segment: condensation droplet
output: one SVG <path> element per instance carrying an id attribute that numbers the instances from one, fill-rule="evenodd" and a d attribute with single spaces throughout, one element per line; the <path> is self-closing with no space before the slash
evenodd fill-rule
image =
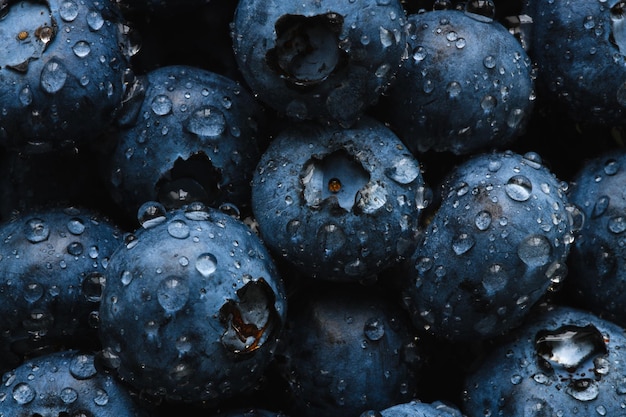
<path id="1" fill-rule="evenodd" d="M 51 60 L 43 67 L 40 77 L 40 82 L 42 89 L 48 93 L 53 94 L 61 90 L 65 84 L 68 76 L 67 72 L 62 64 L 55 60 Z"/>
<path id="2" fill-rule="evenodd" d="M 180 220 L 175 220 L 168 224 L 167 229 L 169 234 L 173 237 L 179 239 L 184 239 L 190 236 L 190 229 L 188 225 L 184 221 Z"/>
<path id="3" fill-rule="evenodd" d="M 50 229 L 48 225 L 44 220 L 38 218 L 34 218 L 27 221 L 24 228 L 25 236 L 28 241 L 32 243 L 38 243 L 44 241 L 48 239 L 50 234 Z"/>
<path id="4" fill-rule="evenodd" d="M 508 196 L 513 200 L 521 202 L 527 201 L 531 197 L 532 191 L 532 184 L 530 180 L 526 177 L 522 175 L 516 175 L 511 177 L 505 186 L 505 191 Z"/>
<path id="5" fill-rule="evenodd" d="M 217 261 L 216 257 L 212 254 L 209 253 L 205 253 L 198 256 L 196 260 L 195 265 L 196 269 L 202 276 L 207 277 L 211 275 L 216 271 L 217 267 Z"/>
<path id="6" fill-rule="evenodd" d="M 174 312 L 183 308 L 188 300 L 190 290 L 188 286 L 182 279 L 175 277 L 169 277 L 163 280 L 162 280 L 157 289 L 157 298 L 160 305 L 168 312 Z"/>
<path id="7" fill-rule="evenodd" d="M 163 116 L 169 114 L 172 110 L 173 104 L 169 97 L 165 95 L 158 95 L 151 101 L 151 108 L 154 113 L 159 116 Z"/>
<path id="8" fill-rule="evenodd" d="M 364 325 L 364 333 L 367 338 L 371 341 L 377 341 L 383 338 L 385 332 L 385 328 L 384 324 L 381 319 L 376 317 L 372 317 L 367 320 Z"/>

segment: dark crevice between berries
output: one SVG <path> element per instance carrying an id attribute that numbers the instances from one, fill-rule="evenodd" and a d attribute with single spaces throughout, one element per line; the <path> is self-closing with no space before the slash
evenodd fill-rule
<path id="1" fill-rule="evenodd" d="M 189 159 L 178 158 L 175 162 L 172 169 L 163 176 L 158 182 L 156 188 L 159 202 L 168 209 L 175 209 L 194 202 L 200 202 L 212 207 L 218 202 L 221 193 L 220 186 L 222 179 L 221 171 L 213 165 L 208 156 L 203 152 L 193 154 Z"/>
<path id="2" fill-rule="evenodd" d="M 276 39 L 276 46 L 268 51 L 266 55 L 266 62 L 271 69 L 285 79 L 288 87 L 311 87 L 323 82 L 332 74 L 344 67 L 347 63 L 348 57 L 346 52 L 339 47 L 339 38 L 343 25 L 343 16 L 331 12 L 311 17 L 287 14 L 280 17 L 275 23 Z"/>
<path id="3" fill-rule="evenodd" d="M 48 2 L 38 1 L 5 2 L 0 3 L 0 19 L 5 30 L 1 32 L 0 45 L 0 69 L 7 68 L 20 72 L 27 72 L 30 61 L 41 58 L 48 45 L 55 39 L 57 31 L 57 25 L 55 20 L 52 16 Z"/>
<path id="4" fill-rule="evenodd" d="M 221 338 L 222 344 L 228 351 L 238 355 L 242 355 L 253 352 L 262 347 L 265 342 L 273 333 L 276 328 L 280 327 L 280 319 L 274 306 L 275 298 L 273 291 L 262 277 L 257 280 L 250 281 L 237 291 L 238 300 L 228 300 L 220 309 L 219 315 L 220 321 L 224 326 L 225 330 Z"/>
<path id="5" fill-rule="evenodd" d="M 335 205 L 348 212 L 354 208 L 360 190 L 369 183 L 370 175 L 357 160 L 344 150 L 340 150 L 319 158 L 313 158 L 305 165 L 301 180 L 303 187 L 303 195 L 306 205 L 313 208 L 317 208 L 325 201 L 336 201 Z"/>

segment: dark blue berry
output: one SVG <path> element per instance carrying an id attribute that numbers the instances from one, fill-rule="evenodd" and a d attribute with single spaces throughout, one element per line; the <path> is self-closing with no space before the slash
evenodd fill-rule
<path id="1" fill-rule="evenodd" d="M 242 207 L 249 205 L 251 177 L 260 154 L 258 143 L 264 121 L 264 115 L 261 108 L 240 84 L 226 77 L 196 67 L 177 65 L 162 67 L 148 73 L 143 84 L 138 86 L 136 103 L 129 107 L 108 164 L 108 173 L 112 195 L 121 208 L 134 216 L 141 204 L 147 201 L 158 200 L 168 208 L 175 208 L 197 200 L 213 207 L 227 202 Z"/>
<path id="2" fill-rule="evenodd" d="M 100 308 L 100 334 L 105 362 L 127 383 L 148 395 L 174 402 L 215 403 L 250 390 L 260 378 L 271 358 L 285 319 L 286 301 L 282 282 L 266 249 L 245 224 L 215 209 L 205 208 L 200 202 L 167 213 L 159 203 L 145 205 L 140 221 L 143 227 L 126 237 L 126 242 L 112 255 L 106 274 L 107 281 Z"/>
<path id="3" fill-rule="evenodd" d="M 502 148 L 513 142 L 524 130 L 533 108 L 534 86 L 531 61 L 517 39 L 499 22 L 479 14 L 454 10 L 440 10 L 431 12 L 409 15 L 407 28 L 409 53 L 385 97 L 384 109 L 388 114 L 391 125 L 414 153 L 432 150 L 466 154 L 491 148 Z"/>
<path id="4" fill-rule="evenodd" d="M 509 151 L 474 155 L 451 171 L 438 188 L 441 204 L 423 231 L 417 249 L 406 266 L 406 279 L 403 285 L 404 300 L 411 313 L 415 325 L 439 337 L 455 340 L 469 340 L 486 339 L 507 331 L 518 325 L 533 304 L 562 281 L 567 271 L 566 261 L 573 238 L 569 206 L 562 184 L 542 162 L 537 153 L 529 153 L 523 156 Z"/>
<path id="5" fill-rule="evenodd" d="M 45 416 L 62 417 L 111 417 L 148 417 L 148 413 L 131 394 L 126 386 L 117 381 L 114 377 L 99 369 L 96 365 L 93 354 L 75 350 L 67 350 L 30 359 L 18 367 L 4 374 L 0 388 L 0 415 L 8 417 L 41 417 Z"/>
<path id="6" fill-rule="evenodd" d="M 394 264 L 413 250 L 419 217 L 430 191 L 424 183 L 418 162 L 391 131 L 382 124 L 371 119 L 363 119 L 353 127 L 348 129 L 319 126 L 315 124 L 297 124 L 284 129 L 272 142 L 261 158 L 252 182 L 252 205 L 261 235 L 270 249 L 307 275 L 326 280 L 357 281 L 369 277 Z"/>
<path id="7" fill-rule="evenodd" d="M 96 346 L 95 340 L 99 306 L 105 279 L 104 274 L 111 255 L 122 242 L 122 235 L 116 226 L 103 217 L 88 210 L 55 206 L 31 211 L 19 215 L 0 224 L 0 291 L 2 298 L 0 305 L 0 346 L 2 369 L 19 364 L 24 358 L 65 347 Z"/>
<path id="8" fill-rule="evenodd" d="M 400 305 L 381 288 L 354 284 L 324 282 L 301 290 L 299 294 L 290 299 L 290 308 L 286 327 L 281 338 L 277 358 L 281 364 L 282 370 L 291 387 L 294 399 L 292 415 L 311 416 L 356 416 L 368 409 L 382 409 L 414 398 L 425 347 Z"/>
<path id="9" fill-rule="evenodd" d="M 0 35 L 0 90 L 2 117 L 0 128 L 0 145 L 35 152 L 43 152 L 55 148 L 71 148 L 83 142 L 89 142 L 109 128 L 117 111 L 121 106 L 129 74 L 129 59 L 124 24 L 116 4 L 109 0 L 99 1 L 50 0 L 46 1 L 11 1 L 2 10 L 2 31 Z"/>
<path id="10" fill-rule="evenodd" d="M 468 417 L 483 417 L 487 415 L 526 416 L 564 416 L 568 415 L 603 416 L 621 415 L 623 411 L 622 405 L 626 394 L 626 382 L 624 375 L 626 341 L 623 328 L 583 310 L 578 310 L 567 307 L 548 307 L 541 309 L 527 322 L 507 339 L 499 343 L 476 364 L 476 369 L 467 376 L 462 408 Z"/>
<path id="11" fill-rule="evenodd" d="M 442 402 L 438 401 L 431 403 L 425 403 L 418 400 L 413 400 L 409 402 L 395 405 L 380 411 L 367 411 L 361 414 L 360 417 L 464 417 L 455 406 L 446 404 Z"/>
<path id="12" fill-rule="evenodd" d="M 572 300 L 576 301 L 586 308 L 622 325 L 626 325 L 626 278 L 624 266 L 624 241 L 626 229 L 626 203 L 624 199 L 624 182 L 626 178 L 626 155 L 622 148 L 587 160 L 585 164 L 573 178 L 569 192 L 569 200 L 578 207 L 584 215 L 584 221 L 572 247 L 570 258 L 571 272 L 564 288 Z"/>
<path id="13" fill-rule="evenodd" d="M 596 124 L 623 125 L 626 102 L 626 86 L 623 81 L 626 75 L 626 28 L 625 22 L 626 4 L 622 1 L 588 1 L 572 2 L 529 0 L 528 10 L 533 20 L 533 30 L 531 46 L 531 56 L 538 69 L 537 77 L 538 93 L 554 106 L 563 108 L 572 121 Z"/>
<path id="14" fill-rule="evenodd" d="M 385 89 L 399 66 L 406 45 L 405 13 L 399 0 L 366 0 L 357 2 L 322 0 L 290 1 L 276 0 L 267 1 L 240 0 L 232 23 L 234 50 L 239 69 L 249 85 L 262 101 L 280 113 L 296 119 L 315 119 L 327 122 L 338 122 L 344 126 L 352 125 L 370 105 L 374 104 Z"/>

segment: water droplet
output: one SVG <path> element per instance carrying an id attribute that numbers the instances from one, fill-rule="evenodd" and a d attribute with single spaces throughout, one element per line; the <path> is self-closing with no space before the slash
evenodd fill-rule
<path id="1" fill-rule="evenodd" d="M 104 406 L 108 403 L 109 399 L 108 393 L 102 389 L 98 388 L 95 391 L 95 395 L 93 399 L 94 403 L 99 406 Z"/>
<path id="2" fill-rule="evenodd" d="M 31 283 L 26 285 L 24 291 L 24 297 L 27 302 L 32 303 L 38 301 L 44 295 L 44 290 L 43 286 L 37 283 Z"/>
<path id="3" fill-rule="evenodd" d="M 446 90 L 450 98 L 454 98 L 458 96 L 462 92 L 462 88 L 460 83 L 456 81 L 452 81 L 447 85 Z"/>
<path id="4" fill-rule="evenodd" d="M 160 305 L 168 312 L 174 312 L 183 308 L 188 300 L 190 291 L 188 286 L 182 279 L 175 277 L 169 277 L 163 280 L 162 280 L 157 289 L 157 298 Z"/>
<path id="5" fill-rule="evenodd" d="M 26 239 L 32 243 L 38 243 L 44 241 L 48 239 L 50 234 L 50 229 L 48 225 L 44 220 L 37 218 L 32 218 L 26 222 L 24 229 Z"/>
<path id="6" fill-rule="evenodd" d="M 516 201 L 522 202 L 530 199 L 532 192 L 532 184 L 530 180 L 526 177 L 522 175 L 516 175 L 511 177 L 505 186 L 505 191 L 508 196 L 512 199 Z"/>
<path id="7" fill-rule="evenodd" d="M 43 90 L 51 94 L 53 94 L 61 90 L 65 84 L 68 75 L 63 64 L 52 58 L 44 67 L 42 70 L 40 78 L 40 83 Z"/>
<path id="8" fill-rule="evenodd" d="M 93 356 L 86 354 L 79 354 L 74 355 L 70 361 L 69 368 L 70 374 L 75 378 L 79 380 L 85 380 L 94 377 L 97 373 L 94 363 Z"/>
<path id="9" fill-rule="evenodd" d="M 510 380 L 513 385 L 517 385 L 521 383 L 523 379 L 521 375 L 517 374 L 516 374 L 512 376 Z"/>
<path id="10" fill-rule="evenodd" d="M 380 41 L 383 47 L 386 48 L 391 46 L 395 43 L 395 39 L 396 39 L 394 34 L 391 30 L 384 28 L 381 26 L 379 29 L 379 33 Z"/>
<path id="11" fill-rule="evenodd" d="M 84 232 L 86 228 L 85 224 L 82 219 L 75 217 L 69 220 L 66 226 L 69 232 L 74 235 L 80 235 Z"/>
<path id="12" fill-rule="evenodd" d="M 482 280 L 482 284 L 488 294 L 493 294 L 505 288 L 509 280 L 509 277 L 504 268 L 499 264 L 491 264 L 488 269 Z"/>
<path id="13" fill-rule="evenodd" d="M 623 233 L 626 229 L 626 219 L 622 216 L 616 216 L 609 219 L 607 227 L 608 227 L 609 231 L 610 231 L 615 234 L 619 234 Z"/>
<path id="14" fill-rule="evenodd" d="M 59 396 L 63 402 L 63 403 L 68 404 L 74 403 L 77 399 L 78 395 L 77 391 L 70 387 L 66 387 L 61 390 Z"/>
<path id="15" fill-rule="evenodd" d="M 98 272 L 90 272 L 84 279 L 82 283 L 82 288 L 83 296 L 90 302 L 96 303 L 100 302 L 101 297 L 102 293 L 106 280 L 102 274 Z"/>
<path id="16" fill-rule="evenodd" d="M 599 387 L 597 382 L 589 378 L 580 379 L 574 380 L 566 387 L 566 393 L 578 400 L 584 402 L 593 400 L 597 398 L 599 394 Z"/>
<path id="17" fill-rule="evenodd" d="M 217 261 L 216 257 L 212 254 L 208 253 L 205 253 L 198 256 L 196 260 L 195 266 L 198 271 L 202 276 L 207 277 L 211 275 L 216 271 L 217 267 Z"/>
<path id="18" fill-rule="evenodd" d="M 166 209 L 162 204 L 158 202 L 151 201 L 145 203 L 139 208 L 137 218 L 139 223 L 143 228 L 148 229 L 162 223 L 166 220 Z"/>
<path id="19" fill-rule="evenodd" d="M 375 341 L 379 340 L 384 336 L 385 330 L 384 324 L 381 319 L 376 317 L 372 317 L 367 320 L 364 325 L 364 333 L 367 338 L 371 341 Z"/>
<path id="20" fill-rule="evenodd" d="M 59 14 L 63 20 L 67 22 L 71 22 L 77 18 L 79 11 L 79 6 L 73 1 L 66 0 L 62 2 L 59 7 Z"/>
<path id="21" fill-rule="evenodd" d="M 604 173 L 609 176 L 613 176 L 614 175 L 619 171 L 620 167 L 620 163 L 614 159 L 610 159 L 608 160 L 607 160 L 604 166 Z"/>
<path id="22" fill-rule="evenodd" d="M 546 365 L 553 369 L 561 369 L 571 373 L 580 368 L 584 368 L 589 360 L 594 359 L 607 353 L 606 347 L 602 333 L 594 325 L 588 325 L 584 327 L 567 325 L 552 331 L 542 331 L 538 333 L 535 344 L 537 354 L 545 361 Z"/>
<path id="23" fill-rule="evenodd" d="M 83 252 L 84 248 L 81 242 L 71 242 L 67 247 L 67 251 L 70 255 L 75 256 L 80 256 Z"/>
<path id="24" fill-rule="evenodd" d="M 184 127 L 187 131 L 196 135 L 202 139 L 213 139 L 218 138 L 226 131 L 226 120 L 222 111 L 212 106 L 208 106 L 195 111 L 184 123 Z"/>
<path id="25" fill-rule="evenodd" d="M 487 55 L 483 60 L 483 65 L 488 69 L 493 69 L 496 65 L 496 59 L 491 55 Z"/>
<path id="26" fill-rule="evenodd" d="M 485 95 L 481 101 L 481 107 L 484 111 L 489 112 L 493 110 L 496 106 L 497 104 L 497 100 L 494 96 L 490 95 Z"/>
<path id="27" fill-rule="evenodd" d="M 457 255 L 461 255 L 467 252 L 474 246 L 475 242 L 474 238 L 469 234 L 463 233 L 454 238 L 452 244 L 452 249 Z"/>
<path id="28" fill-rule="evenodd" d="M 90 51 L 91 53 L 91 48 L 88 42 L 84 41 L 78 41 L 73 47 L 72 49 L 76 56 L 80 58 L 84 58 L 89 55 Z"/>
<path id="29" fill-rule="evenodd" d="M 402 159 L 396 160 L 391 168 L 385 171 L 386 175 L 393 180 L 401 184 L 409 184 L 415 180 L 420 174 L 420 168 L 418 163 L 414 159 L 410 158 L 403 157 Z"/>
<path id="30" fill-rule="evenodd" d="M 87 21 L 88 25 L 92 30 L 97 31 L 102 28 L 105 22 L 100 12 L 93 10 L 94 11 L 90 11 L 87 15 Z"/>
<path id="31" fill-rule="evenodd" d="M 18 97 L 20 102 L 23 106 L 27 106 L 31 104 L 33 99 L 33 97 L 31 89 L 27 86 L 25 86 L 25 87 L 21 89 Z"/>
<path id="32" fill-rule="evenodd" d="M 610 198 L 608 196 L 604 195 L 600 197 L 599 197 L 597 201 L 595 202 L 592 213 L 592 217 L 598 217 L 604 214 L 606 211 L 608 207 L 610 202 Z"/>
<path id="33" fill-rule="evenodd" d="M 154 113 L 159 116 L 164 116 L 168 114 L 172 111 L 173 104 L 169 97 L 165 95 L 158 95 L 151 101 L 151 108 Z"/>
<path id="34" fill-rule="evenodd" d="M 517 253 L 521 260 L 527 265 L 531 267 L 540 267 L 546 265 L 550 260 L 552 252 L 552 247 L 548 239 L 542 235 L 528 235 L 518 246 Z"/>
<path id="35" fill-rule="evenodd" d="M 168 224 L 167 229 L 169 234 L 173 237 L 179 239 L 184 239 L 190 236 L 190 229 L 188 225 L 184 221 L 180 220 L 174 220 Z"/>
<path id="36" fill-rule="evenodd" d="M 346 243 L 347 239 L 341 227 L 332 223 L 330 223 L 320 227 L 317 234 L 317 240 L 323 249 L 326 256 L 333 256 L 341 250 Z"/>
<path id="37" fill-rule="evenodd" d="M 31 386 L 26 383 L 18 383 L 13 389 L 12 393 L 13 397 L 18 404 L 23 405 L 27 404 L 33 401 L 36 395 L 35 390 Z"/>
<path id="38" fill-rule="evenodd" d="M 478 229 L 482 231 L 487 230 L 491 224 L 492 220 L 492 216 L 491 215 L 488 211 L 484 210 L 483 210 L 476 215 L 475 220 L 475 224 Z"/>

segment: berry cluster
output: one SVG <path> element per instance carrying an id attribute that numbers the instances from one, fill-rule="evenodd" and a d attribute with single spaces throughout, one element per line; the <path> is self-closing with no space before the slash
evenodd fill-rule
<path id="1" fill-rule="evenodd" d="M 623 271 L 626 257 L 626 152 L 623 146 L 626 105 L 626 1 L 617 0 L 0 0 L 0 253 L 0 417 L 163 417 L 182 413 L 192 417 L 351 417 L 619 416 L 626 406 L 626 277 Z"/>

